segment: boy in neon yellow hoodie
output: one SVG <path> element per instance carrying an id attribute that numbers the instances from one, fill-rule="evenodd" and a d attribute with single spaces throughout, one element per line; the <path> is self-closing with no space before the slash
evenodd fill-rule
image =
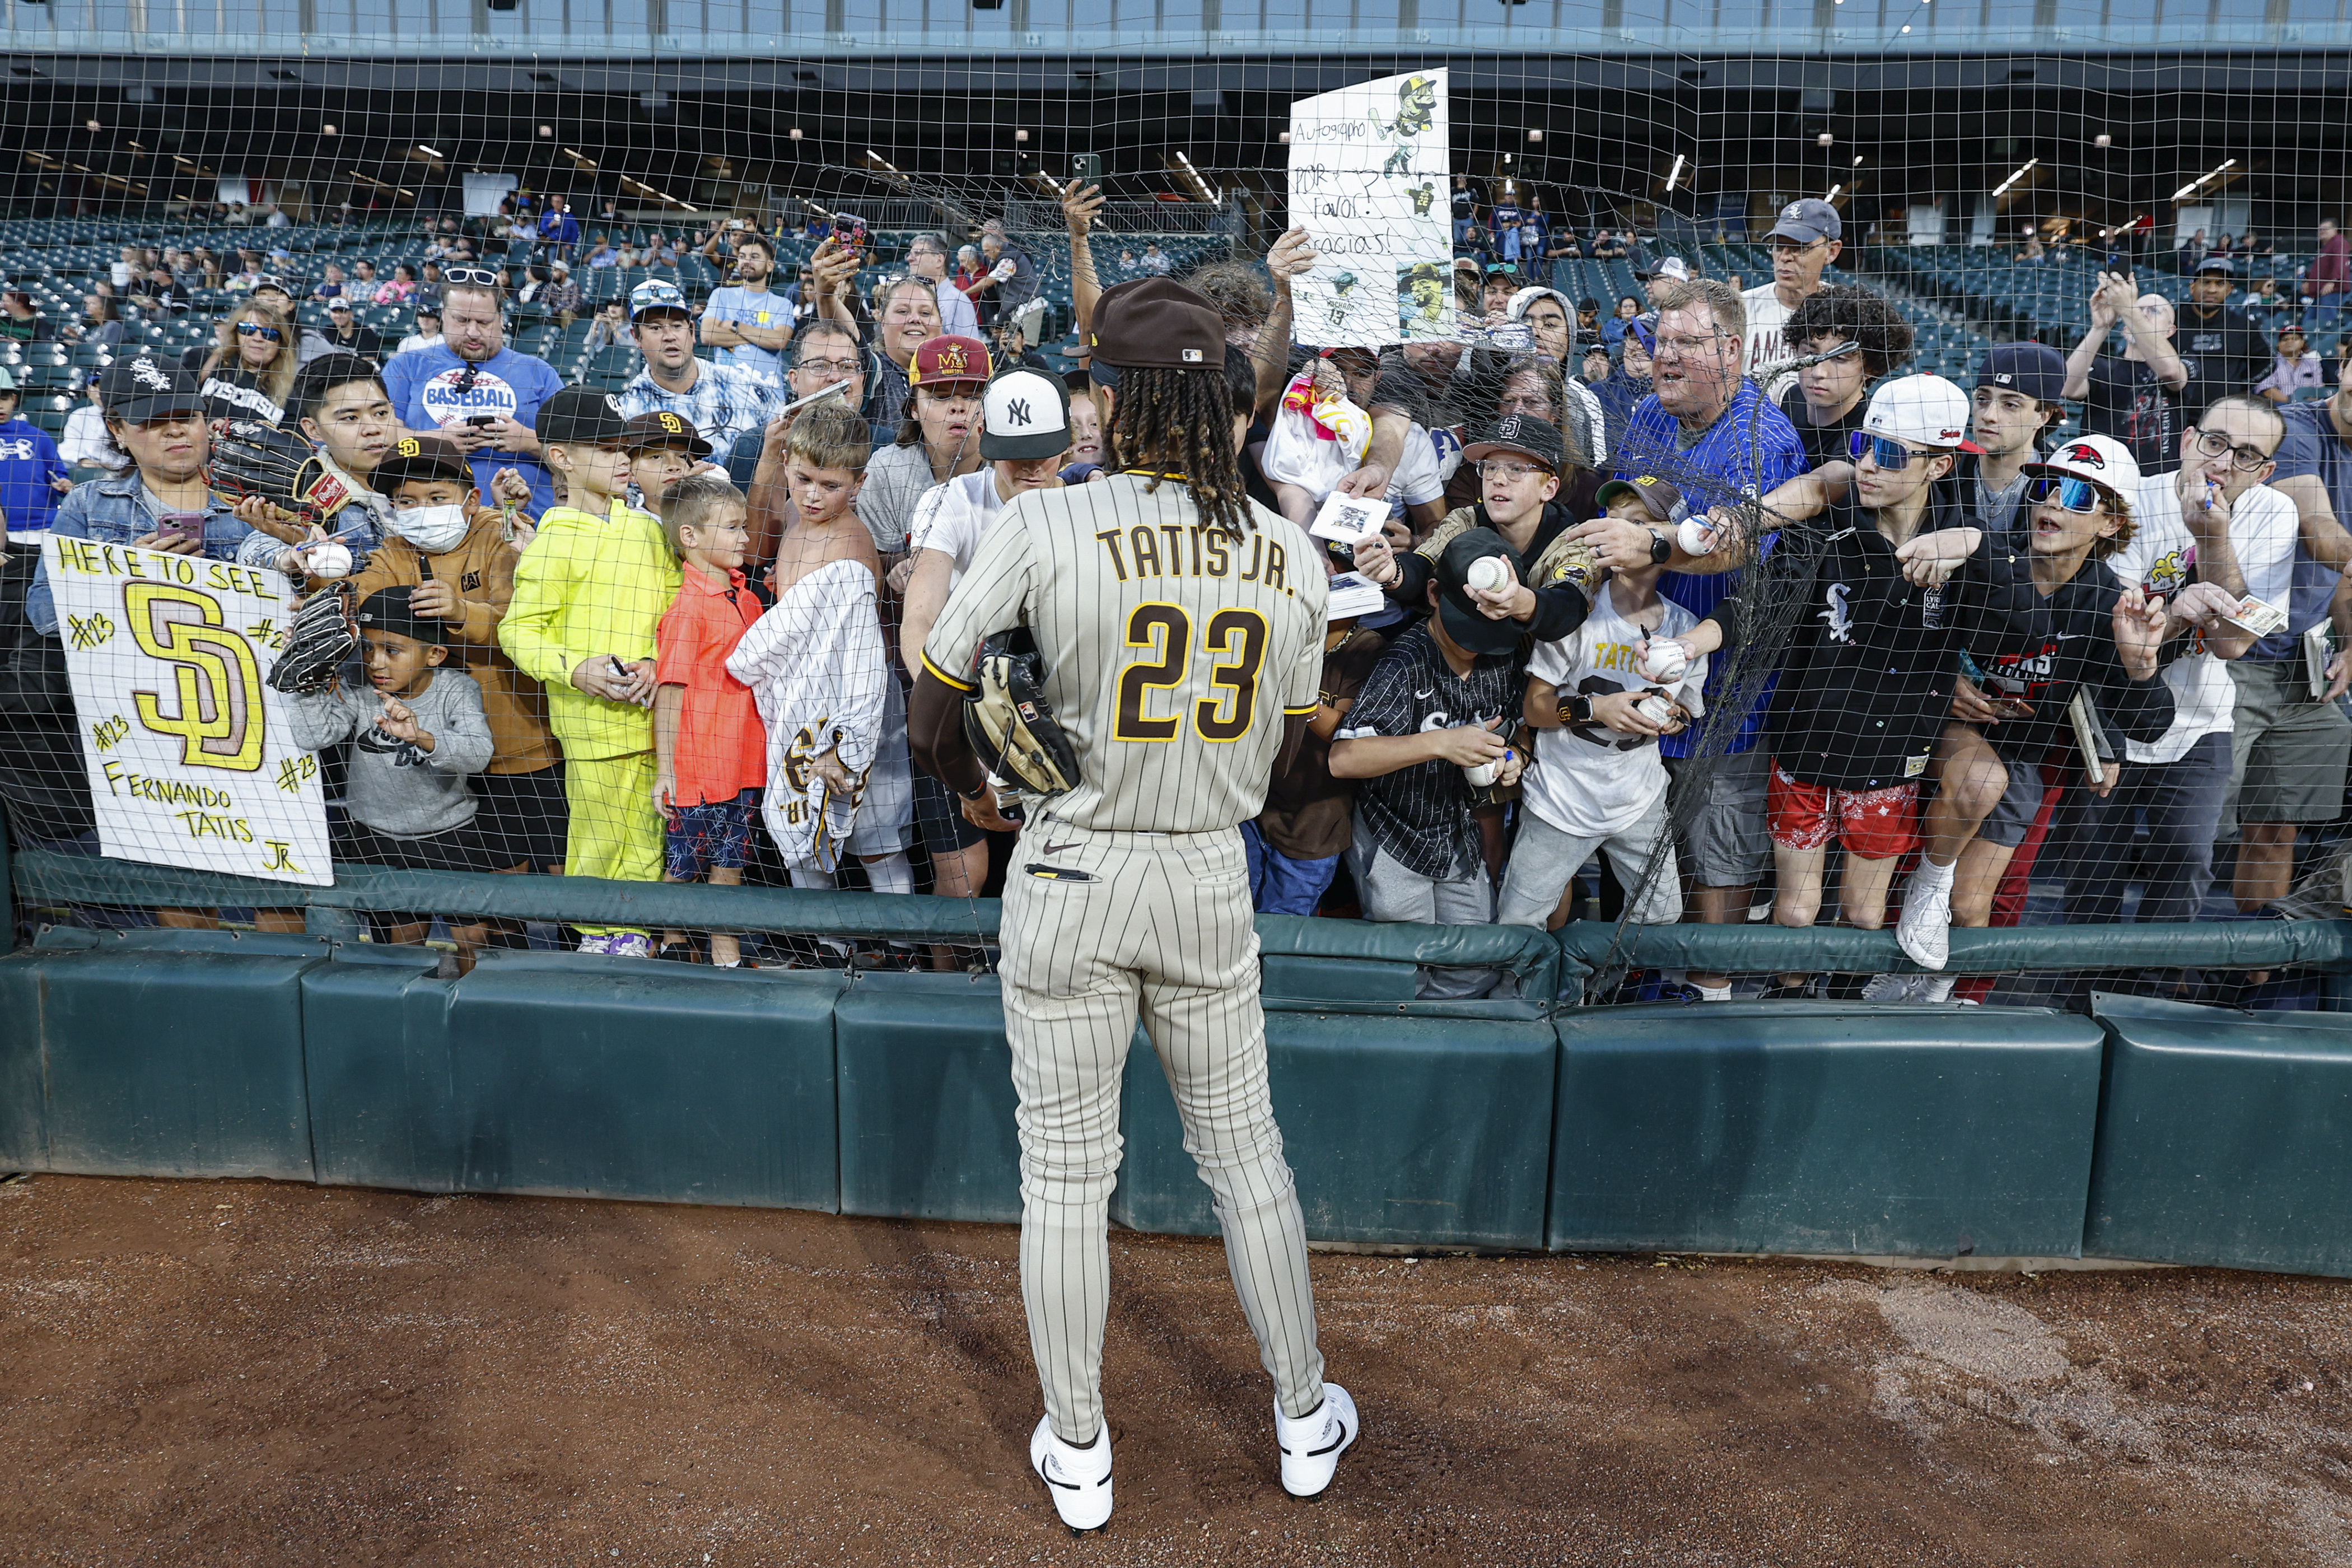
<path id="1" fill-rule="evenodd" d="M 567 504 L 546 511 L 516 567 L 513 597 L 498 635 L 512 662 L 545 685 L 551 727 L 562 748 L 569 818 L 564 870 L 569 875 L 654 882 L 663 879 L 664 825 L 654 801 L 656 768 L 650 710 L 657 689 L 654 654 L 656 626 L 680 590 L 680 568 L 657 520 L 619 500 L 627 484 L 626 421 L 615 398 L 589 387 L 567 387 L 541 404 L 534 423 L 549 465 L 567 482 Z M 650 945 L 644 931 L 582 926 L 581 952 L 646 957 Z"/>

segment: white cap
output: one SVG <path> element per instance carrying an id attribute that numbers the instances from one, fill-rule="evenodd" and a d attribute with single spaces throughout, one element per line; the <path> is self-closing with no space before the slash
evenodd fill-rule
<path id="1" fill-rule="evenodd" d="M 2039 477 L 2072 477 L 2086 479 L 2127 500 L 2135 494 L 2142 477 L 2135 458 L 2123 444 L 2106 436 L 2084 435 L 2062 443 L 2055 450 L 2037 461 L 2022 466 L 2025 473 Z"/>
<path id="2" fill-rule="evenodd" d="M 1932 374 L 1900 377 L 1881 386 L 1872 397 L 1862 428 L 1869 435 L 1889 437 L 1923 447 L 1940 449 L 1978 450 L 1966 439 L 1972 415 L 1970 398 L 1955 383 Z"/>
<path id="3" fill-rule="evenodd" d="M 1068 394 L 1059 379 L 1034 370 L 1017 368 L 1000 374 L 987 384 L 983 395 L 983 426 L 980 453 L 986 461 L 1057 457 L 1071 446 Z"/>
<path id="4" fill-rule="evenodd" d="M 1679 256 L 1669 256 L 1658 266 L 1654 275 L 1681 281 L 1690 281 L 1691 275 L 1686 263 Z"/>

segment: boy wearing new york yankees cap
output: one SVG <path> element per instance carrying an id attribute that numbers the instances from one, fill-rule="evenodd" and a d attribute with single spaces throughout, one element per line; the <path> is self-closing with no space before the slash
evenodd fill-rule
<path id="1" fill-rule="evenodd" d="M 566 874 L 655 882 L 663 879 L 664 824 L 654 805 L 656 769 L 650 710 L 656 692 L 656 629 L 681 587 L 681 569 L 656 518 L 626 506 L 628 423 L 615 397 L 592 387 L 565 387 L 540 406 L 535 427 L 548 463 L 567 483 L 567 503 L 543 514 L 535 537 L 516 565 L 513 599 L 499 629 L 500 645 L 520 668 L 546 687 L 551 726 L 563 748 L 569 822 L 564 865 Z M 583 927 L 582 952 L 646 957 L 650 942 L 642 930 Z"/>

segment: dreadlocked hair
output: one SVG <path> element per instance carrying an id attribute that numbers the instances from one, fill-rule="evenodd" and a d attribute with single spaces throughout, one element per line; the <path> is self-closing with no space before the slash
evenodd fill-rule
<path id="1" fill-rule="evenodd" d="M 1122 368 L 1113 404 L 1112 441 L 1124 464 L 1152 470 L 1147 489 L 1154 491 L 1164 478 L 1186 483 L 1203 523 L 1241 538 L 1252 529 L 1249 502 L 1232 438 L 1233 406 L 1223 365 L 1202 369 Z"/>

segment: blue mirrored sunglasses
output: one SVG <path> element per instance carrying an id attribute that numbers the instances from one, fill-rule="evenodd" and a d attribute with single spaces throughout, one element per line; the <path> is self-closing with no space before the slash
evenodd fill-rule
<path id="1" fill-rule="evenodd" d="M 2099 488 L 2087 479 L 2073 477 L 2045 477 L 2035 480 L 2031 500 L 2037 504 L 2044 500 L 2053 500 L 2062 510 L 2085 514 L 2098 510 L 2104 502 Z"/>
<path id="2" fill-rule="evenodd" d="M 1851 458 L 1857 461 L 1867 452 L 1873 457 L 1876 466 L 1884 469 L 1901 469 L 1916 458 L 1928 454 L 1913 451 L 1895 439 L 1856 430 L 1850 435 L 1849 450 Z"/>

